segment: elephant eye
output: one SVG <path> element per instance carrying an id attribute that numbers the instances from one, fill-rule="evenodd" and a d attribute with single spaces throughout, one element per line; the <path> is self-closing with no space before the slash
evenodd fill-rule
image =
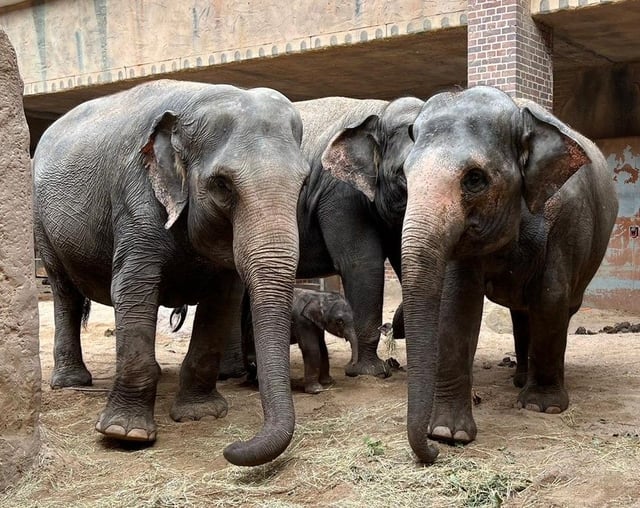
<path id="1" fill-rule="evenodd" d="M 220 204 L 225 205 L 229 204 L 233 196 L 233 191 L 231 183 L 226 177 L 218 175 L 211 177 L 209 184 L 209 188 L 212 193 L 215 200 Z"/>
<path id="2" fill-rule="evenodd" d="M 484 171 L 478 168 L 472 168 L 465 174 L 462 181 L 462 185 L 464 189 L 468 192 L 473 193 L 477 193 L 482 191 L 488 186 L 489 182 L 487 177 Z"/>

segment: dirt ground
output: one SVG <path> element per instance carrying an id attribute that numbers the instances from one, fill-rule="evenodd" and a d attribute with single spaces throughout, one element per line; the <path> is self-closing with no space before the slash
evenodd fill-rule
<path id="1" fill-rule="evenodd" d="M 156 406 L 158 439 L 154 446 L 142 448 L 112 444 L 92 430 L 114 375 L 114 346 L 112 309 L 94 304 L 88 327 L 83 336 L 85 360 L 94 377 L 93 391 L 51 390 L 48 385 L 52 367 L 53 318 L 51 301 L 40 302 L 40 331 L 43 384 L 41 426 L 43 449 L 37 466 L 0 499 L 0 506 L 60 507 L 77 506 L 105 507 L 260 506 L 278 507 L 501 506 L 640 506 L 640 334 L 573 335 L 579 325 L 595 331 L 621 321 L 639 322 L 640 316 L 584 308 L 572 320 L 566 358 L 566 381 L 571 400 L 569 410 L 560 415 L 537 414 L 514 408 L 517 392 L 510 379 L 515 369 L 497 365 L 507 356 L 514 356 L 508 311 L 487 302 L 474 370 L 474 388 L 481 401 L 473 410 L 479 430 L 476 442 L 464 447 L 439 446 L 441 454 L 433 467 L 416 466 L 406 438 L 406 372 L 397 372 L 389 379 L 345 378 L 343 368 L 350 356 L 347 343 L 327 335 L 335 385 L 317 396 L 294 392 L 297 421 L 296 433 L 289 449 L 273 463 L 252 469 L 230 466 L 222 456 L 222 449 L 235 439 L 251 437 L 260 427 L 262 413 L 258 393 L 237 379 L 219 383 L 219 389 L 229 402 L 229 412 L 225 419 L 175 424 L 168 413 L 177 386 L 179 366 L 187 348 L 190 323 L 177 333 L 169 333 L 167 309 L 161 312 L 156 351 L 162 371 Z M 380 354 L 406 364 L 404 341 L 381 342 Z M 400 297 L 397 286 L 386 292 L 385 321 L 390 321 Z M 292 345 L 292 378 L 302 378 L 301 355 Z"/>

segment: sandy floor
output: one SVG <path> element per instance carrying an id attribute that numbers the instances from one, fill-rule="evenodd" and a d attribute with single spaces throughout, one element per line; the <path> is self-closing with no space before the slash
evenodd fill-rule
<path id="1" fill-rule="evenodd" d="M 482 400 L 473 410 L 479 430 L 477 441 L 466 447 L 441 446 L 437 465 L 425 469 L 414 464 L 406 438 L 406 375 L 402 370 L 389 379 L 345 378 L 343 368 L 351 354 L 345 341 L 328 336 L 335 386 L 317 396 L 294 392 L 298 427 L 291 447 L 274 463 L 250 470 L 229 465 L 222 456 L 222 448 L 235 439 L 250 437 L 259 428 L 262 416 L 259 394 L 236 379 L 220 383 L 218 388 L 231 404 L 226 419 L 177 424 L 167 415 L 177 386 L 178 369 L 187 347 L 190 322 L 176 335 L 168 331 L 168 311 L 162 310 L 156 352 L 163 371 L 156 406 L 159 439 L 153 447 L 138 449 L 107 443 L 92 429 L 114 374 L 114 338 L 104 333 L 113 328 L 112 309 L 95 305 L 83 341 L 85 360 L 94 377 L 94 391 L 52 390 L 47 386 L 52 366 L 52 302 L 41 302 L 41 355 L 43 370 L 42 453 L 38 467 L 0 499 L 0 506 L 352 506 L 581 506 L 640 506 L 640 334 L 573 335 L 578 325 L 594 330 L 623 321 L 640 322 L 640 317 L 583 308 L 571 323 L 566 360 L 566 379 L 571 401 L 570 409 L 561 415 L 538 414 L 514 408 L 517 392 L 511 381 L 514 368 L 497 366 L 505 356 L 514 355 L 508 310 L 487 303 L 475 364 L 475 390 Z M 390 354 L 389 345 L 381 342 L 380 354 L 405 364 L 404 341 L 397 341 Z M 397 288 L 390 289 L 385 304 L 385 321 L 390 321 L 399 298 Z M 302 377 L 300 352 L 292 346 L 292 377 Z"/>

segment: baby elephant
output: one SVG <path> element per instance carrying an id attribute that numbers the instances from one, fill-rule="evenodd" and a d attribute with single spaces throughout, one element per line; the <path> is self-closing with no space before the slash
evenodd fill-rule
<path id="1" fill-rule="evenodd" d="M 328 385 L 332 383 L 329 365 L 328 353 L 324 338 L 324 330 L 334 335 L 345 339 L 350 343 L 352 352 L 351 363 L 355 364 L 358 360 L 358 347 L 354 324 L 352 309 L 347 301 L 337 293 L 295 288 L 292 311 L 291 326 L 291 344 L 298 343 L 302 353 L 304 365 L 304 384 L 306 393 L 316 394 L 323 390 L 323 385 Z M 245 301 L 245 308 L 243 314 L 243 342 L 245 346 L 245 356 L 249 364 L 254 360 L 252 329 L 249 312 Z"/>

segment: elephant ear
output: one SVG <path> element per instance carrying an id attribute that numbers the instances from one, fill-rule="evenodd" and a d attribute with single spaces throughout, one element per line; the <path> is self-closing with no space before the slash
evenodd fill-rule
<path id="1" fill-rule="evenodd" d="M 330 171 L 334 177 L 348 183 L 365 194 L 370 201 L 374 201 L 380 158 L 380 146 L 376 135 L 380 119 L 377 115 L 371 115 L 359 124 L 350 126 L 340 131 L 331 139 L 322 156 L 322 164 L 325 170 Z"/>
<path id="2" fill-rule="evenodd" d="M 186 179 L 186 171 L 180 154 L 184 148 L 181 138 L 179 120 L 176 114 L 171 111 L 166 111 L 153 124 L 151 133 L 147 142 L 141 150 L 143 155 L 144 163 L 156 197 L 164 207 L 168 217 L 164 227 L 168 229 L 175 223 L 188 202 L 188 187 Z"/>
<path id="3" fill-rule="evenodd" d="M 577 171 L 584 165 L 591 162 L 583 147 L 577 141 L 568 127 L 537 105 L 532 105 L 522 108 L 521 113 L 521 121 L 523 128 L 523 135 L 521 145 L 522 150 L 520 159 L 524 182 L 524 199 L 530 211 L 535 214 L 541 212 L 547 200 Z"/>
<path id="4" fill-rule="evenodd" d="M 314 323 L 318 328 L 323 329 L 325 325 L 325 321 L 324 317 L 325 311 L 323 303 L 319 298 L 315 298 L 308 301 L 303 308 L 301 313 L 303 317 Z"/>

